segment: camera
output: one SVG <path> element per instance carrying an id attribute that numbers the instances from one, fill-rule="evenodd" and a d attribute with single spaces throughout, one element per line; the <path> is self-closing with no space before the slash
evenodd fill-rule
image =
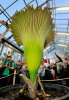
<path id="1" fill-rule="evenodd" d="M 7 27 L 8 28 L 9 28 L 8 23 L 7 21 L 5 24 Z"/>

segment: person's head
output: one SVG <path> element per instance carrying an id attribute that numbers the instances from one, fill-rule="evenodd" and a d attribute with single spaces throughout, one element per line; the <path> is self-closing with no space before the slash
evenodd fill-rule
<path id="1" fill-rule="evenodd" d="M 44 62 L 44 58 L 42 58 L 42 64 Z"/>
<path id="2" fill-rule="evenodd" d="M 11 60 L 11 56 L 7 56 L 7 60 L 10 61 Z"/>
<path id="3" fill-rule="evenodd" d="M 8 52 L 8 56 L 11 56 L 11 52 L 9 50 Z"/>
<path id="4" fill-rule="evenodd" d="M 65 59 L 66 62 L 67 58 L 67 56 Z"/>
<path id="5" fill-rule="evenodd" d="M 21 65 L 21 60 L 19 60 L 17 64 L 20 65 Z"/>
<path id="6" fill-rule="evenodd" d="M 26 63 L 25 58 L 23 61 L 23 65 L 27 64 Z"/>
<path id="7" fill-rule="evenodd" d="M 55 64 L 53 63 L 50 64 L 51 67 L 55 67 Z"/>
<path id="8" fill-rule="evenodd" d="M 8 51 L 8 54 L 10 54 L 10 51 Z"/>
<path id="9" fill-rule="evenodd" d="M 57 58 L 56 61 L 57 62 L 61 61 Z"/>

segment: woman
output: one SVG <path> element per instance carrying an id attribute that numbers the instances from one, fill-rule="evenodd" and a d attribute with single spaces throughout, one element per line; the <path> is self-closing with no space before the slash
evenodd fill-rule
<path id="1" fill-rule="evenodd" d="M 23 60 L 23 65 L 21 69 L 21 73 L 28 77 L 29 79 L 30 75 L 29 77 L 29 72 L 27 68 L 26 62 L 27 61 Z"/>
<path id="2" fill-rule="evenodd" d="M 5 32 L 1 35 L 0 36 L 0 40 L 4 37 L 9 30 L 9 28 L 7 28 Z M 4 25 L 6 24 L 6 21 L 2 20 L 1 19 L 0 23 Z"/>

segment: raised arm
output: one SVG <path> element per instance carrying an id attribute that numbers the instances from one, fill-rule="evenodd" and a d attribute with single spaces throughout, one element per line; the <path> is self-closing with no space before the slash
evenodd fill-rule
<path id="1" fill-rule="evenodd" d="M 0 23 L 4 25 L 6 22 L 7 21 L 1 20 L 0 19 Z"/>
<path id="2" fill-rule="evenodd" d="M 59 62 L 63 62 L 62 58 L 60 57 L 55 53 L 56 57 L 61 61 Z"/>
<path id="3" fill-rule="evenodd" d="M 0 36 L 0 40 L 4 37 L 9 30 L 9 28 L 7 28 L 5 32 L 1 35 Z M 2 20 L 1 19 L 0 23 L 4 25 L 6 24 L 6 21 Z"/>

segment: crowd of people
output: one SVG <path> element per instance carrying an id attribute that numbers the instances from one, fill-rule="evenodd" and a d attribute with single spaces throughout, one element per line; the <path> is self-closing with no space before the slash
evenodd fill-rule
<path id="1" fill-rule="evenodd" d="M 63 61 L 61 57 L 60 57 L 55 53 L 56 58 L 56 62 L 55 63 L 51 63 L 46 66 L 44 59 L 42 59 L 42 63 L 38 72 L 39 73 L 41 74 L 41 79 L 46 80 L 54 80 L 58 79 L 58 82 L 57 80 L 57 82 L 61 84 L 62 84 L 63 80 L 62 82 L 60 81 L 59 80 L 60 79 L 64 78 L 68 78 L 69 76 L 69 54 L 67 54 L 67 55 L 64 61 Z M 64 80 L 64 82 L 66 84 L 63 84 L 69 86 L 69 79 L 68 79 Z"/>
<path id="2" fill-rule="evenodd" d="M 22 63 L 20 59 L 16 64 L 16 62 L 12 60 L 10 55 L 8 52 L 7 58 L 3 60 L 2 60 L 0 56 L 0 87 L 3 86 L 8 85 L 12 85 L 13 83 L 13 74 L 15 69 L 17 74 L 16 75 L 16 81 L 15 82 L 16 84 L 23 83 L 23 81 L 20 77 L 20 74 L 22 74 L 26 75 L 29 79 L 30 75 L 29 77 L 29 72 L 27 68 L 25 60 L 24 59 Z M 66 78 L 69 77 L 69 53 L 66 57 L 64 62 L 55 52 L 55 54 L 57 58 L 55 63 L 51 63 L 49 64 L 48 62 L 48 66 L 45 62 L 43 58 L 42 61 L 42 62 L 39 69 L 37 74 L 40 74 L 41 81 L 42 79 L 45 80 L 53 80 L 62 78 Z M 69 79 L 63 81 L 66 81 L 66 85 L 69 86 Z M 60 80 L 59 83 L 61 83 Z"/>
<path id="3" fill-rule="evenodd" d="M 20 59 L 17 63 L 11 59 L 11 55 L 7 55 L 7 59 L 6 57 L 3 61 L 0 56 L 0 87 L 8 85 L 12 85 L 13 83 L 14 72 L 16 69 L 16 78 L 15 83 L 17 84 L 22 83 L 24 82 L 21 82 L 19 74 L 21 73 L 25 75 L 29 78 L 29 72 L 27 68 L 25 60 L 24 59 L 22 63 Z"/>

